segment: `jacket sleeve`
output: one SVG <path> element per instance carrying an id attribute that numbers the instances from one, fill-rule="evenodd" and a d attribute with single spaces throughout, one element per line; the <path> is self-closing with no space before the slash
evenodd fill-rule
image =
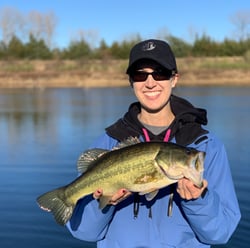
<path id="1" fill-rule="evenodd" d="M 224 146 L 216 139 L 213 139 L 203 144 L 203 149 L 206 153 L 204 177 L 208 182 L 208 190 L 203 198 L 201 197 L 195 200 L 188 201 L 184 200 L 181 202 L 185 214 L 192 228 L 198 237 L 200 241 L 209 244 L 221 244 L 227 242 L 236 228 L 241 217 L 237 198 L 235 192 L 227 156 Z"/>
<path id="2" fill-rule="evenodd" d="M 98 241 L 104 237 L 108 228 L 108 225 L 112 218 L 115 208 L 114 206 L 109 206 L 102 210 L 99 209 L 99 204 L 97 200 L 95 200 L 91 195 L 79 200 L 74 210 L 73 214 L 71 218 L 66 225 L 66 226 L 73 236 L 79 239 L 87 241 Z M 111 149 L 115 145 L 117 141 L 111 138 L 105 134 L 96 141 L 90 148 L 96 148 Z"/>

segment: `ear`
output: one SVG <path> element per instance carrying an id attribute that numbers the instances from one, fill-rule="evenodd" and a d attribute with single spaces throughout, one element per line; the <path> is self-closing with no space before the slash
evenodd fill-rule
<path id="1" fill-rule="evenodd" d="M 173 89 L 176 85 L 178 81 L 179 75 L 180 74 L 175 74 L 171 79 L 171 85 Z"/>

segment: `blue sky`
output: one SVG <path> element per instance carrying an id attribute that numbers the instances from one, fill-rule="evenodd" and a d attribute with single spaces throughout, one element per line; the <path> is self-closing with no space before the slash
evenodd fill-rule
<path id="1" fill-rule="evenodd" d="M 7 7 L 11 7 L 16 9 L 25 14 L 33 10 L 43 13 L 53 12 L 57 18 L 56 33 L 54 37 L 54 44 L 59 47 L 64 47 L 82 31 L 88 34 L 92 33 L 93 39 L 99 44 L 100 39 L 104 39 L 109 45 L 113 42 L 128 39 L 138 34 L 144 39 L 156 37 L 160 39 L 159 34 L 170 34 L 189 42 L 193 41 L 196 34 L 201 35 L 204 33 L 215 40 L 221 41 L 225 38 L 233 38 L 235 27 L 229 18 L 239 11 L 250 11 L 250 0 L 147 0 L 64 0 L 43 0 L 39 1 L 25 0 L 1 0 L 0 5 L 0 9 Z"/>

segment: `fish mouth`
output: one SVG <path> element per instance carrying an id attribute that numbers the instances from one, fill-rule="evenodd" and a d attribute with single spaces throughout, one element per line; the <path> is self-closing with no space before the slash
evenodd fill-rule
<path id="1" fill-rule="evenodd" d="M 184 174 L 184 176 L 192 181 L 196 187 L 201 188 L 203 187 L 203 178 L 204 166 L 205 152 L 198 152 L 195 157 L 194 156 L 192 160 L 191 158 L 190 164 L 188 168 Z"/>
<path id="2" fill-rule="evenodd" d="M 158 165 L 163 174 L 167 177 L 172 180 L 178 181 L 180 179 L 185 177 L 186 178 L 192 181 L 195 186 L 199 188 L 203 188 L 203 173 L 204 169 L 203 164 L 204 164 L 205 152 L 198 152 L 196 155 L 191 158 L 188 162 L 188 167 L 184 168 L 183 166 L 174 165 L 173 168 L 169 169 L 169 171 L 167 171 L 160 165 Z"/>

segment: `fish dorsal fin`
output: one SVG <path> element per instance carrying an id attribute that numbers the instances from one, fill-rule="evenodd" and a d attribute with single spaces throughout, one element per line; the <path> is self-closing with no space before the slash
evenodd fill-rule
<path id="1" fill-rule="evenodd" d="M 121 142 L 119 143 L 117 143 L 119 144 L 112 149 L 114 150 L 119 149 L 125 147 L 133 145 L 140 143 L 141 143 L 141 142 L 138 137 L 133 137 L 131 136 Z"/>
<path id="2" fill-rule="evenodd" d="M 93 148 L 95 149 L 91 149 L 87 150 L 80 155 L 78 160 L 77 163 L 77 168 L 80 173 L 84 173 L 85 172 L 89 169 L 95 164 L 94 162 L 102 156 L 108 152 L 109 152 L 109 150 L 97 148 Z"/>
<path id="3" fill-rule="evenodd" d="M 79 172 L 79 173 L 83 173 L 90 169 L 95 163 L 93 163 L 103 155 L 111 151 L 109 150 L 98 148 L 93 148 L 95 149 L 90 149 L 83 152 L 79 157 L 79 158 L 77 162 L 77 168 Z M 120 149 L 124 147 L 140 143 L 142 142 L 138 139 L 140 138 L 129 136 L 131 137 L 129 137 L 120 143 L 111 150 L 115 150 Z"/>

